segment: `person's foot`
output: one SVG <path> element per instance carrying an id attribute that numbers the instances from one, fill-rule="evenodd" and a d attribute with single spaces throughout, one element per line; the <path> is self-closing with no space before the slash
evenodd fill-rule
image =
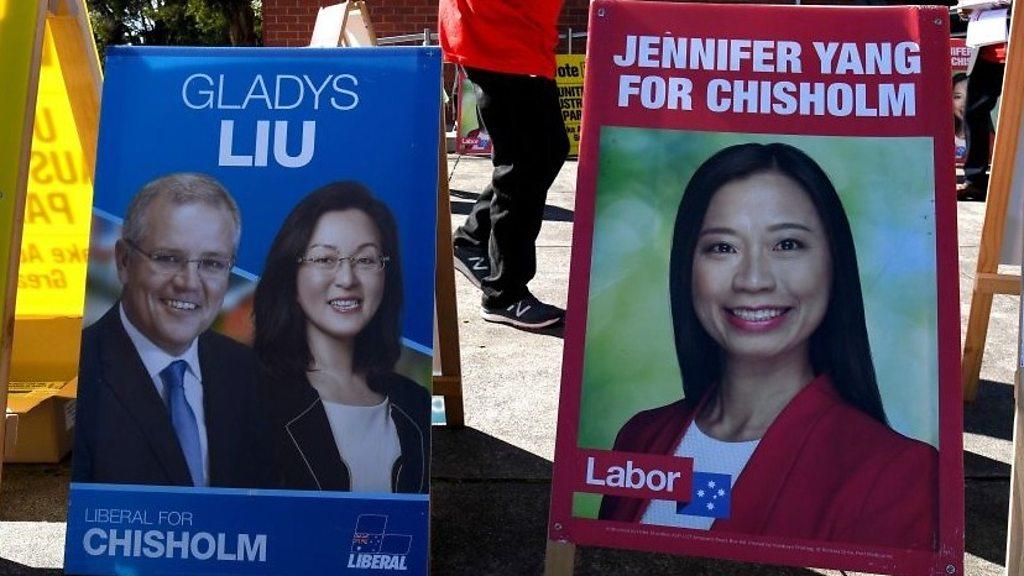
<path id="1" fill-rule="evenodd" d="M 564 311 L 557 307 L 541 302 L 528 292 L 525 297 L 507 307 L 490 308 L 485 306 L 481 308 L 481 316 L 487 321 L 510 325 L 518 328 L 537 329 L 548 327 L 562 321 L 564 317 Z"/>
<path id="2" fill-rule="evenodd" d="M 974 199 L 985 200 L 987 193 L 987 187 L 983 187 L 972 182 L 964 182 L 957 185 L 957 188 L 956 192 L 958 200 Z"/>
<path id="3" fill-rule="evenodd" d="M 476 288 L 480 289 L 482 280 L 490 274 L 490 265 L 487 253 L 477 248 L 454 245 L 454 267 L 470 281 Z"/>

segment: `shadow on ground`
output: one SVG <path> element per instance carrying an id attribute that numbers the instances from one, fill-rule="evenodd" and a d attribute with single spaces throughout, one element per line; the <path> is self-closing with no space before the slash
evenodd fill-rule
<path id="1" fill-rule="evenodd" d="M 964 431 L 1003 440 L 1012 441 L 1014 410 L 1013 389 L 1012 385 L 985 380 L 981 380 L 976 398 L 973 402 L 964 404 Z"/>
<path id="2" fill-rule="evenodd" d="M 480 194 L 459 190 L 450 190 L 451 196 L 451 214 L 468 215 L 475 201 L 479 198 Z M 563 222 L 573 222 L 574 212 L 560 207 L 549 205 L 545 205 L 543 216 L 544 221 Z"/>
<path id="3" fill-rule="evenodd" d="M 0 559 L 0 574 L 7 576 L 59 576 L 63 575 L 63 571 L 59 569 L 53 569 L 35 568 L 9 561 L 4 559 Z"/>
<path id="4" fill-rule="evenodd" d="M 1005 561 L 1009 496 L 1009 480 L 969 480 L 966 484 L 965 497 L 966 515 L 965 538 L 965 549 L 968 553 L 998 565 L 1004 565 Z"/>
<path id="5" fill-rule="evenodd" d="M 1001 449 L 984 446 L 991 441 L 1002 446 L 1012 441 L 1014 414 L 1013 386 L 1007 384 L 982 380 L 976 398 L 973 402 L 964 404 L 964 431 L 976 436 L 965 441 L 964 462 L 965 480 L 965 552 L 1001 566 L 1005 561 L 1009 499 L 1009 483 L 1011 468 L 1007 462 L 993 459 L 977 453 L 982 450 L 990 454 L 1002 453 Z"/>
<path id="6" fill-rule="evenodd" d="M 0 492 L 0 516 L 4 521 L 25 522 L 64 522 L 66 518 L 66 509 L 71 472 L 70 457 L 58 464 L 41 465 L 35 464 L 4 464 L 2 488 Z M 8 574 L 1 570 L 0 574 Z"/>

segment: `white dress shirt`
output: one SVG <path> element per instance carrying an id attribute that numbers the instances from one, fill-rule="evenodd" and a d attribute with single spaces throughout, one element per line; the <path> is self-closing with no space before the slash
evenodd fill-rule
<path id="1" fill-rule="evenodd" d="M 389 399 L 385 399 L 375 406 L 356 406 L 324 401 L 323 403 L 339 454 L 348 469 L 350 476 L 350 488 L 352 492 L 392 493 L 392 473 L 395 462 L 402 453 L 396 427 L 390 415 Z"/>
<path id="2" fill-rule="evenodd" d="M 120 317 L 123 325 L 156 389 L 166 406 L 167 401 L 165 387 L 159 373 L 175 360 L 184 360 L 188 366 L 184 376 L 184 392 L 186 400 L 192 410 L 197 422 L 202 460 L 202 473 L 201 486 L 209 486 L 209 465 L 207 431 L 205 420 L 203 399 L 202 376 L 198 359 L 198 349 L 197 340 L 193 340 L 189 348 L 181 356 L 172 356 L 158 347 L 137 329 L 130 321 L 126 315 L 122 304 L 119 308 Z"/>
<path id="3" fill-rule="evenodd" d="M 692 420 L 686 433 L 674 452 L 675 456 L 693 458 L 693 468 L 695 472 L 726 474 L 731 478 L 733 487 L 761 440 L 729 442 L 716 439 L 707 435 Z M 677 502 L 656 499 L 651 501 L 640 523 L 705 530 L 709 530 L 716 518 L 680 514 L 676 512 Z"/>

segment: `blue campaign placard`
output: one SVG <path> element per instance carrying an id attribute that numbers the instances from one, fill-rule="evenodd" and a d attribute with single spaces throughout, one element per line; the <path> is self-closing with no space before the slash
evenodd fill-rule
<path id="1" fill-rule="evenodd" d="M 430 398 L 442 55 L 437 48 L 295 49 L 110 47 L 107 54 L 96 171 L 76 432 L 64 570 L 76 574 L 301 574 L 428 573 Z M 362 386 L 354 389 L 335 376 L 339 367 Z M 203 197 L 191 196 L 190 185 L 206 189 Z M 160 191 L 141 202 L 155 182 Z"/>
<path id="2" fill-rule="evenodd" d="M 428 503 L 426 495 L 395 495 L 368 500 L 351 494 L 261 490 L 157 488 L 94 484 L 73 484 L 68 522 L 66 572 L 87 575 L 163 575 L 200 574 L 257 575 L 397 573 L 426 575 L 429 550 L 428 533 Z"/>

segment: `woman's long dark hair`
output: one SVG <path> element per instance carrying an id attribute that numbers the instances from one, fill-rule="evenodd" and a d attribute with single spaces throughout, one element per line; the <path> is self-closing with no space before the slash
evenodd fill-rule
<path id="1" fill-rule="evenodd" d="M 687 402 L 695 405 L 721 376 L 723 352 L 702 326 L 694 311 L 692 291 L 693 264 L 698 236 L 712 197 L 727 183 L 756 174 L 774 172 L 790 177 L 807 193 L 823 223 L 830 248 L 833 272 L 828 307 L 821 324 L 810 337 L 810 360 L 815 374 L 828 373 L 844 401 L 884 424 L 886 420 L 876 380 L 865 322 L 863 302 L 854 243 L 849 223 L 837 193 L 829 178 L 813 159 L 795 147 L 783 143 L 761 144 L 750 143 L 728 147 L 714 154 L 697 169 L 685 189 L 676 217 L 670 263 L 670 293 L 676 351 Z"/>
<path id="2" fill-rule="evenodd" d="M 954 133 L 958 136 L 967 134 L 966 133 L 965 117 L 958 117 L 954 112 Z M 952 86 L 954 90 L 957 84 L 968 80 L 968 75 L 963 72 L 958 72 L 952 76 Z M 966 115 L 966 101 L 965 103 L 964 110 Z"/>
<path id="3" fill-rule="evenodd" d="M 400 354 L 400 314 L 403 300 L 401 267 L 397 227 L 393 216 L 386 205 L 374 197 L 367 187 L 357 182 L 344 181 L 329 184 L 309 194 L 298 203 L 283 223 L 269 250 L 263 272 L 254 294 L 254 348 L 261 363 L 270 373 L 282 378 L 294 379 L 303 376 L 314 363 L 307 339 L 307 319 L 297 300 L 297 277 L 300 258 L 305 254 L 315 227 L 324 214 L 335 211 L 358 210 L 367 215 L 379 231 L 383 250 L 390 258 L 385 268 L 384 291 L 381 304 L 373 318 L 354 340 L 354 368 L 356 372 L 368 375 L 391 372 Z"/>

